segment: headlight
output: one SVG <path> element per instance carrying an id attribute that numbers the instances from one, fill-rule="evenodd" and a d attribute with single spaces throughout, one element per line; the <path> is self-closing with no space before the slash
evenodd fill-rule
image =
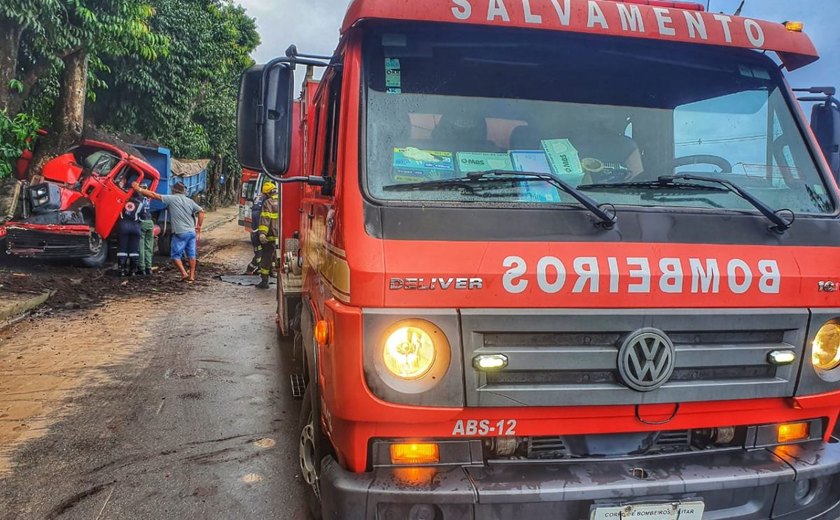
<path id="1" fill-rule="evenodd" d="M 832 370 L 840 366 L 840 326 L 836 321 L 832 320 L 824 324 L 817 333 L 813 341 L 812 348 L 812 363 L 818 369 L 825 371 Z"/>
<path id="2" fill-rule="evenodd" d="M 443 334 L 430 323 L 420 320 L 410 320 L 412 321 L 401 322 L 392 327 L 386 337 L 383 347 L 383 362 L 388 371 L 399 378 L 411 380 L 420 378 L 428 373 L 434 365 L 438 354 L 438 344 L 444 342 Z"/>

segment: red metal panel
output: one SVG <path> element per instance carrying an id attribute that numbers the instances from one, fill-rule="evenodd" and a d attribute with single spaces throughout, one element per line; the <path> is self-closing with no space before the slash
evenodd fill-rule
<path id="1" fill-rule="evenodd" d="M 605 406 L 492 408 L 452 408 L 418 407 L 388 403 L 375 397 L 366 384 L 363 362 L 363 349 L 374 347 L 363 342 L 361 309 L 344 305 L 332 300 L 327 303 L 326 315 L 341 344 L 320 347 L 319 353 L 322 364 L 321 395 L 327 411 L 332 440 L 350 471 L 365 471 L 368 443 L 371 438 L 395 437 L 444 438 L 453 436 L 457 421 L 489 421 L 494 424 L 501 420 L 516 419 L 516 436 L 577 435 L 691 429 L 789 422 L 813 418 L 826 418 L 828 422 L 827 437 L 833 429 L 840 409 L 840 392 L 795 399 L 761 399 L 733 401 L 682 403 L 676 413 L 674 404 L 648 405 L 640 406 L 638 413 L 647 423 L 638 420 L 636 406 L 619 405 Z M 666 425 L 652 423 L 668 421 Z M 329 373 L 329 382 L 323 377 Z M 490 436 L 500 435 L 494 431 Z"/>
<path id="2" fill-rule="evenodd" d="M 281 237 L 284 239 L 292 237 L 294 233 L 300 231 L 300 211 L 303 185 L 299 183 L 281 184 Z M 291 160 L 287 176 L 296 176 L 303 175 L 303 139 L 301 122 L 301 101 L 295 101 L 293 109 L 293 119 L 294 123 L 291 147 Z M 281 259 L 285 254 L 285 239 L 281 244 Z"/>
<path id="3" fill-rule="evenodd" d="M 514 27 L 627 37 L 776 51 L 791 71 L 817 60 L 819 56 L 809 37 L 802 33 L 788 31 L 781 23 L 764 21 L 722 14 L 701 12 L 694 9 L 660 7 L 671 2 L 618 2 L 610 0 L 494 0 L 489 2 L 474 0 L 430 0 L 422 2 L 397 2 L 393 0 L 355 0 L 349 7 L 341 32 L 346 32 L 360 21 L 371 19 L 458 23 L 502 27 Z"/>

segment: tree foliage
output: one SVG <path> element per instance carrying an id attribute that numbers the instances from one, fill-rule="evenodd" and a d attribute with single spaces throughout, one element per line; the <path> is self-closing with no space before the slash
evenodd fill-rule
<path id="1" fill-rule="evenodd" d="M 13 117 L 9 117 L 5 111 L 0 111 L 0 180 L 7 178 L 12 174 L 14 166 L 17 160 L 25 150 L 31 150 L 32 144 L 40 125 L 38 120 L 24 113 L 20 113 Z"/>
<path id="2" fill-rule="evenodd" d="M 27 121 L 39 121 L 50 130 L 48 146 L 38 146 L 42 161 L 60 150 L 80 134 L 82 119 L 117 132 L 138 135 L 171 148 L 178 157 L 215 159 L 211 184 L 218 184 L 222 176 L 234 182 L 239 177 L 234 158 L 236 93 L 239 74 L 253 63 L 248 55 L 259 43 L 255 22 L 230 0 L 0 0 L 0 111 L 6 110 L 10 122 L 20 113 L 27 114 Z"/>
<path id="3" fill-rule="evenodd" d="M 218 193 L 222 176 L 226 181 L 226 187 L 238 181 L 240 173 L 235 160 L 235 127 L 238 81 L 241 73 L 253 63 L 248 54 L 260 43 L 255 23 L 242 8 L 224 0 L 149 0 L 157 12 L 151 23 L 152 31 L 168 36 L 169 54 L 154 61 L 140 59 L 132 54 L 104 61 L 111 72 L 102 76 L 109 86 L 91 107 L 90 115 L 97 124 L 145 136 L 172 149 L 175 155 L 190 158 L 213 158 L 210 204 L 230 202 Z M 234 190 L 224 189 L 230 196 Z"/>

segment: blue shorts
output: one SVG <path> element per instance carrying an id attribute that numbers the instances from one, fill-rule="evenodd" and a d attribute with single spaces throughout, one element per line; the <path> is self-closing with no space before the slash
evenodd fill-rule
<path id="1" fill-rule="evenodd" d="M 172 234 L 171 245 L 170 258 L 176 260 L 181 259 L 185 251 L 189 259 L 196 259 L 196 236 L 195 232 L 186 232 L 188 233 Z"/>

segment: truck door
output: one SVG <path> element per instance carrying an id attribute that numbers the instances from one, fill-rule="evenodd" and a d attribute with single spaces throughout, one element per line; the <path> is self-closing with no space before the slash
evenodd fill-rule
<path id="1" fill-rule="evenodd" d="M 144 178 L 142 173 L 133 168 L 125 162 L 121 162 L 103 181 L 100 188 L 95 193 L 93 199 L 96 215 L 95 229 L 98 234 L 104 238 L 109 237 L 120 214 L 126 203 L 133 193 L 131 184 Z"/>
<path id="2" fill-rule="evenodd" d="M 333 71 L 328 71 L 322 81 L 323 85 L 314 101 L 312 139 L 308 164 L 309 174 L 336 179 L 338 172 L 340 113 L 341 75 Z M 318 277 L 326 264 L 328 246 L 335 246 L 336 231 L 340 225 L 335 209 L 335 196 L 332 192 L 325 193 L 321 187 L 307 186 L 305 190 L 301 226 L 301 235 L 304 239 L 302 255 L 304 259 L 305 269 L 304 279 L 310 275 Z M 344 297 L 349 297 L 349 287 L 337 287 Z"/>

